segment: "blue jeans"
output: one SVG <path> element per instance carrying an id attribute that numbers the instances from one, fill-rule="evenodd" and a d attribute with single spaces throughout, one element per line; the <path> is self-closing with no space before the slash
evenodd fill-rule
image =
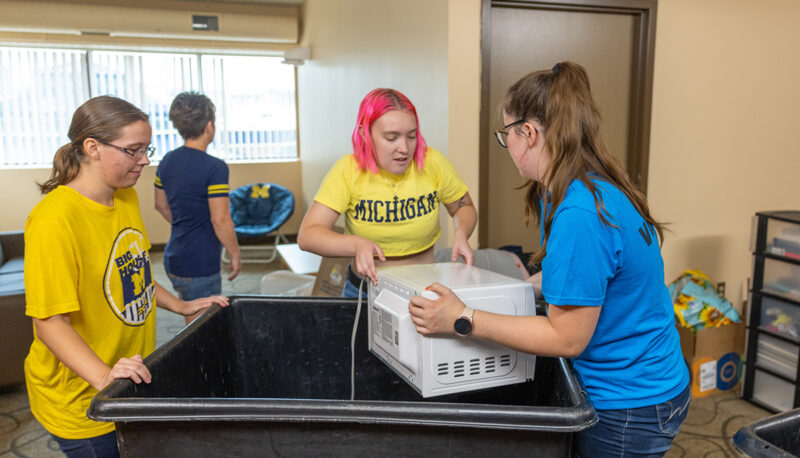
<path id="1" fill-rule="evenodd" d="M 174 289 L 178 292 L 181 299 L 185 301 L 189 301 L 214 295 L 220 295 L 222 290 L 221 283 L 221 275 L 219 272 L 212 275 L 201 277 L 182 277 L 167 273 L 170 279 Z"/>
<path id="2" fill-rule="evenodd" d="M 669 449 L 673 439 L 678 433 L 680 427 L 687 415 L 690 401 L 690 390 L 689 385 L 673 399 L 660 404 L 640 408 L 612 410 L 596 410 L 599 420 L 596 425 L 576 434 L 576 451 L 579 458 L 602 457 L 618 457 L 637 456 L 662 457 Z"/>
<path id="3" fill-rule="evenodd" d="M 342 297 L 349 298 L 358 298 L 359 292 L 359 288 L 350 282 L 346 280 L 344 288 L 343 287 Z M 362 299 L 367 300 L 368 298 L 368 289 L 367 282 L 370 280 L 366 280 L 363 287 L 362 292 Z"/>
<path id="4" fill-rule="evenodd" d="M 359 298 L 359 286 L 354 284 L 354 280 L 359 277 L 352 269 L 352 265 L 348 265 L 348 269 L 346 273 L 345 282 L 342 293 L 342 297 L 349 298 Z M 362 293 L 362 300 L 368 300 L 368 287 L 369 279 L 365 278 L 363 282 Z"/>
<path id="5" fill-rule="evenodd" d="M 111 432 L 97 437 L 82 439 L 66 439 L 51 435 L 63 453 L 69 458 L 106 458 L 119 457 L 119 452 L 117 442 L 116 431 Z"/>

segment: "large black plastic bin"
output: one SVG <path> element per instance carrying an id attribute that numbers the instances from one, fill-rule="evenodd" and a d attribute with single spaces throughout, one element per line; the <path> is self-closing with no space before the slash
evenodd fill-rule
<path id="1" fill-rule="evenodd" d="M 468 393 L 424 399 L 367 350 L 366 304 L 361 311 L 355 347 L 355 398 L 351 401 L 351 333 L 357 307 L 355 300 L 332 298 L 308 298 L 239 296 L 231 298 L 231 305 L 223 310 L 215 306 L 145 360 L 153 376 L 152 383 L 137 385 L 126 379 L 114 382 L 94 399 L 87 414 L 95 420 L 116 422 L 120 450 L 123 457 L 190 456 L 498 456 L 569 456 L 573 434 L 596 423 L 594 408 L 564 359 L 538 357 L 534 382 Z"/>
<path id="2" fill-rule="evenodd" d="M 800 407 L 793 410 L 768 417 L 741 428 L 733 437 L 733 442 L 738 450 L 751 457 L 800 457 Z"/>

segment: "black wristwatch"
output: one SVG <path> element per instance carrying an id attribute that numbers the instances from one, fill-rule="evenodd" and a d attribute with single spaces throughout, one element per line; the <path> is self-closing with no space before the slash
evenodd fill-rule
<path id="1" fill-rule="evenodd" d="M 454 328 L 457 334 L 463 337 L 470 335 L 473 329 L 473 325 L 472 322 L 473 318 L 474 310 L 469 307 L 465 306 L 464 310 L 462 311 L 460 316 L 456 320 L 454 324 Z"/>

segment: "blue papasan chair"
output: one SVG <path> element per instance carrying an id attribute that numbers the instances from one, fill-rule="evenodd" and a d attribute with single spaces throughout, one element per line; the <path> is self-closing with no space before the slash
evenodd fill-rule
<path id="1" fill-rule="evenodd" d="M 246 258 L 242 256 L 242 263 L 271 262 L 278 256 L 277 246 L 279 242 L 288 243 L 288 239 L 280 232 L 280 227 L 292 216 L 294 209 L 294 197 L 291 191 L 280 185 L 269 183 L 255 183 L 236 188 L 230 194 L 230 210 L 236 234 L 242 251 L 257 250 L 265 250 L 268 254 L 266 258 Z M 253 243 L 253 241 L 268 240 L 268 236 L 274 232 L 274 242 L 265 244 Z M 223 249 L 223 261 L 230 262 L 229 258 Z"/>

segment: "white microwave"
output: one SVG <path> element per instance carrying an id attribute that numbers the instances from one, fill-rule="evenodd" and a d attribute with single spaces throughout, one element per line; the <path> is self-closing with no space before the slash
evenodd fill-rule
<path id="1" fill-rule="evenodd" d="M 523 281 L 461 263 L 442 263 L 387 267 L 379 269 L 377 286 L 369 283 L 368 320 L 369 350 L 385 363 L 424 397 L 429 397 L 519 383 L 534 379 L 535 356 L 509 349 L 500 345 L 472 337 L 448 336 L 425 337 L 416 332 L 408 310 L 410 298 L 414 295 L 421 295 L 430 284 L 438 282 L 448 287 L 468 306 L 474 309 L 509 315 L 535 315 L 535 299 L 532 285 Z"/>

